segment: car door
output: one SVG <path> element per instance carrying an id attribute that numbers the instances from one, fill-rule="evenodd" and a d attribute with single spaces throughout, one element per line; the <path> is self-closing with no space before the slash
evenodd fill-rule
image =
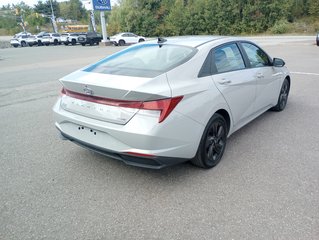
<path id="1" fill-rule="evenodd" d="M 237 43 L 229 43 L 216 48 L 212 51 L 213 62 L 212 66 L 214 74 L 213 76 L 213 80 L 219 90 L 225 99 L 231 111 L 234 127 L 237 129 L 249 121 L 250 116 L 253 114 L 255 108 L 256 86 L 256 80 L 250 69 L 246 67 L 244 59 Z"/>
<path id="2" fill-rule="evenodd" d="M 252 72 L 256 80 L 256 99 L 255 112 L 257 113 L 263 111 L 271 106 L 275 102 L 277 102 L 279 85 L 280 84 L 281 72 L 278 73 L 274 68 L 269 57 L 262 49 L 255 45 L 249 42 L 242 42 L 241 45 L 246 55 Z"/>
<path id="3" fill-rule="evenodd" d="M 138 38 L 135 34 L 131 33 L 128 33 L 127 36 L 127 40 L 128 38 L 127 43 L 132 44 L 137 43 L 138 42 Z"/>

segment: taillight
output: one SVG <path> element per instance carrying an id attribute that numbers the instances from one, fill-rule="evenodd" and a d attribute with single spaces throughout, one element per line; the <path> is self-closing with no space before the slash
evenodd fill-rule
<path id="1" fill-rule="evenodd" d="M 149 110 L 160 111 L 159 123 L 163 122 L 173 110 L 182 99 L 184 97 L 182 96 L 157 100 L 144 102 L 142 101 L 129 101 L 109 99 L 100 97 L 82 94 L 75 92 L 67 90 L 64 88 L 62 88 L 61 93 L 62 95 L 66 95 L 70 97 L 90 102 L 112 106 L 127 108 L 132 108 L 145 110 Z"/>
<path id="2" fill-rule="evenodd" d="M 162 112 L 160 114 L 159 123 L 165 120 L 167 117 L 173 110 L 181 100 L 182 100 L 183 96 L 177 96 L 179 97 L 170 98 L 159 100 L 147 102 L 143 102 L 141 109 L 150 110 L 154 110 Z"/>

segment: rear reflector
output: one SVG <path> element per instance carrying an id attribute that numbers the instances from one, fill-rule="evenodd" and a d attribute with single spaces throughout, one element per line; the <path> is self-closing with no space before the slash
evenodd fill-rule
<path id="1" fill-rule="evenodd" d="M 87 95 L 67 90 L 62 87 L 61 94 L 66 95 L 70 97 L 90 102 L 107 105 L 112 106 L 127 108 L 133 108 L 138 109 L 149 110 L 160 111 L 159 123 L 163 122 L 167 117 L 173 110 L 182 99 L 184 96 L 180 96 L 171 98 L 142 102 L 144 101 L 128 101 L 109 99 L 95 96 Z"/>
<path id="2" fill-rule="evenodd" d="M 138 157 L 139 157 L 154 158 L 155 156 L 156 155 L 150 154 L 146 154 L 134 152 L 123 152 L 126 154 Z"/>

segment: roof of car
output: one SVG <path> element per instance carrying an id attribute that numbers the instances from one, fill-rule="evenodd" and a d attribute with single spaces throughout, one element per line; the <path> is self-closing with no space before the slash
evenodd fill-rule
<path id="1" fill-rule="evenodd" d="M 163 44 L 174 44 L 187 46 L 192 47 L 197 47 L 206 43 L 209 42 L 221 39 L 229 38 L 230 37 L 220 36 L 215 36 L 211 35 L 211 36 L 206 35 L 202 35 L 200 36 L 181 36 L 175 37 L 161 38 L 167 41 L 163 42 Z M 154 40 L 148 41 L 148 43 L 157 43 L 158 41 L 158 39 Z"/>

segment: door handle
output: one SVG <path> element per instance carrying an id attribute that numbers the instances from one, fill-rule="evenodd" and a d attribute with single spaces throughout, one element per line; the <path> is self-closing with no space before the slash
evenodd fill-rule
<path id="1" fill-rule="evenodd" d="M 231 82 L 231 80 L 226 79 L 222 79 L 218 81 L 219 84 L 223 84 L 224 85 L 232 83 Z"/>

